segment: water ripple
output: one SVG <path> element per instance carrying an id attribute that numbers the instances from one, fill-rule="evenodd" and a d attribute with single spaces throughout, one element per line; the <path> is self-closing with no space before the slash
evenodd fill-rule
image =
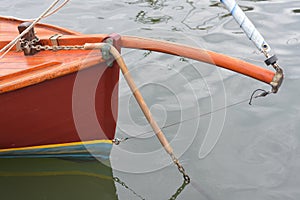
<path id="1" fill-rule="evenodd" d="M 156 15 L 154 14 L 151 16 L 150 17 L 148 13 L 144 11 L 140 11 L 136 16 L 136 21 L 144 24 L 152 24 L 163 23 L 161 22 L 167 23 L 171 18 L 172 20 L 172 17 L 167 15 L 159 15 L 161 14 Z"/>
<path id="2" fill-rule="evenodd" d="M 265 134 L 258 137 L 249 145 L 243 149 L 240 153 L 240 158 L 242 161 L 252 165 L 252 169 L 261 175 L 259 184 L 264 187 L 276 187 L 283 183 L 287 178 L 289 174 L 289 168 L 288 164 L 293 156 L 296 149 L 298 145 L 297 138 L 293 134 L 289 134 L 290 130 L 289 132 L 286 127 L 281 130 L 270 129 L 266 130 Z"/>

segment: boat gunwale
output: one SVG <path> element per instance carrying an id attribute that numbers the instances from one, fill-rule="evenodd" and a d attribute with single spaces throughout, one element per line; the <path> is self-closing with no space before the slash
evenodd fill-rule
<path id="1" fill-rule="evenodd" d="M 0 94 L 12 91 L 35 84 L 37 84 L 50 79 L 54 79 L 68 74 L 74 73 L 87 68 L 105 62 L 102 58 L 100 52 L 98 56 L 90 58 L 84 58 L 83 61 L 72 62 L 62 63 L 64 62 L 54 60 L 49 62 L 39 64 L 31 68 L 26 69 L 14 72 L 0 77 Z M 88 38 L 79 32 L 74 31 L 54 25 L 42 23 L 37 23 L 35 27 L 58 33 L 63 34 L 62 36 L 83 36 L 81 39 Z M 11 23 L 20 24 L 28 21 L 32 21 L 32 19 L 20 19 L 15 17 L 7 16 L 0 16 L 0 21 L 4 23 Z M 42 45 L 51 45 L 50 36 L 42 36 L 40 39 Z M 94 42 L 99 42 L 107 35 L 103 35 L 99 38 L 94 37 L 93 41 L 89 40 L 87 41 Z M 2 48 L 10 42 L 10 40 L 2 40 L 0 43 L 0 48 Z M 83 50 L 79 50 L 87 55 L 92 51 Z M 16 47 L 13 47 L 10 52 L 16 52 Z M 74 45 L 74 43 L 68 43 L 67 45 Z M 20 56 L 24 56 L 22 52 L 20 52 Z M 78 38 L 75 37 L 77 41 L 78 43 Z"/>
<path id="2" fill-rule="evenodd" d="M 72 35 L 82 35 L 82 33 L 65 28 L 58 26 L 50 24 L 44 23 L 40 23 L 40 22 L 36 24 L 35 27 L 41 28 L 45 28 L 51 31 L 56 31 L 65 32 L 65 34 Z M 33 21 L 33 19 L 23 19 L 15 17 L 9 16 L 1 16 L 0 14 L 0 21 L 4 20 L 16 23 L 18 22 L 20 23 Z"/>
<path id="3" fill-rule="evenodd" d="M 100 55 L 96 57 L 87 58 L 83 59 L 85 60 L 68 63 L 63 63 L 54 61 L 43 64 L 30 69 L 21 71 L 14 74 L 10 74 L 4 79 L 0 80 L 0 94 L 13 91 L 19 89 L 32 85 L 37 84 L 42 82 L 60 77 L 83 70 L 101 63 L 105 62 Z"/>

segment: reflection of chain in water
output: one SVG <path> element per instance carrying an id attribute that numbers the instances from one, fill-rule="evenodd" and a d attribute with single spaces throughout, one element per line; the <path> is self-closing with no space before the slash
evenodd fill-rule
<path id="1" fill-rule="evenodd" d="M 113 177 L 113 180 L 117 183 L 118 183 L 128 190 L 130 191 L 136 196 L 143 200 L 145 200 L 145 198 L 144 198 L 140 195 L 136 193 L 133 189 L 126 185 L 125 182 L 121 181 L 118 177 Z"/>
<path id="2" fill-rule="evenodd" d="M 122 181 L 117 177 L 113 177 L 113 180 L 117 183 L 121 185 L 125 188 L 133 193 L 134 195 L 143 200 L 145 200 L 145 198 L 144 198 L 140 195 L 136 193 L 133 189 L 126 185 L 126 183 Z M 171 197 L 170 199 L 169 197 L 169 200 L 173 200 L 177 199 L 177 198 L 189 183 L 190 182 L 188 182 L 184 180 L 182 184 Z"/>
<path id="3" fill-rule="evenodd" d="M 168 200 L 173 200 L 177 199 L 177 198 L 189 183 L 190 182 L 187 182 L 184 180 L 181 186 L 177 189 L 176 193 L 172 195 L 172 197 Z"/>

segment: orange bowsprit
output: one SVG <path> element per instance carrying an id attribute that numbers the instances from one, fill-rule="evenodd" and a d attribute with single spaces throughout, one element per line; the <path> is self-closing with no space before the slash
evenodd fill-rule
<path id="1" fill-rule="evenodd" d="M 198 61 L 204 62 L 236 72 L 255 79 L 271 85 L 273 87 L 279 87 L 283 77 L 282 77 L 272 70 L 261 67 L 239 59 L 235 58 L 219 53 L 207 50 L 200 48 L 166 41 L 132 36 L 122 36 L 120 40 L 121 46 L 123 48 L 139 49 L 160 52 L 192 59 Z M 74 42 L 79 40 L 83 45 L 82 41 L 87 41 L 87 43 L 93 43 L 97 42 L 97 38 L 102 40 L 109 35 L 105 35 L 100 34 L 98 35 L 93 35 L 89 38 L 85 38 L 74 36 L 68 39 L 64 37 L 60 39 L 63 45 L 70 45 L 70 41 Z"/>
<path id="2" fill-rule="evenodd" d="M 158 40 L 150 39 L 128 36 L 122 36 L 122 47 L 128 48 L 132 48 L 149 50 L 166 53 L 170 54 L 184 57 L 212 64 L 223 68 L 228 69 L 247 76 L 251 77 L 268 84 L 272 82 L 275 75 L 275 72 L 235 58 L 218 53 L 198 48 L 180 44 Z"/>

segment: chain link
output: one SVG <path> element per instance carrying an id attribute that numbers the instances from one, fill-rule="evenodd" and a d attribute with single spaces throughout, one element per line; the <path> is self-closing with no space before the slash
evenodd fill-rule
<path id="1" fill-rule="evenodd" d="M 175 194 L 173 195 L 172 196 L 169 200 L 175 200 L 181 193 L 184 189 L 190 182 L 190 177 L 186 174 L 185 170 L 181 164 L 180 163 L 176 156 L 173 153 L 171 154 L 170 155 L 174 163 L 178 168 L 179 172 L 183 175 L 183 179 L 184 179 L 182 184 L 177 190 Z"/>
<path id="2" fill-rule="evenodd" d="M 182 165 L 181 165 L 179 161 L 173 153 L 172 152 L 171 157 L 174 163 L 178 168 L 179 172 L 183 175 L 184 181 L 187 185 L 188 184 L 190 183 L 190 177 L 186 174 L 185 170 Z"/>
<path id="3" fill-rule="evenodd" d="M 39 51 L 42 50 L 51 50 L 55 51 L 62 50 L 83 50 L 84 48 L 85 47 L 81 45 L 67 46 L 57 46 L 41 45 L 32 45 L 31 48 L 32 48 Z"/>
<path id="4" fill-rule="evenodd" d="M 23 38 L 18 41 L 20 41 L 18 46 L 17 47 L 18 50 L 20 50 L 24 51 L 27 56 L 28 53 L 29 55 L 32 49 L 33 49 L 32 47 L 37 44 L 40 40 L 37 38 L 35 38 L 31 40 L 30 41 L 25 39 L 26 38 Z"/>
<path id="5" fill-rule="evenodd" d="M 41 40 L 37 38 L 36 38 L 30 41 L 24 39 L 20 39 L 20 46 L 22 50 L 27 49 L 34 49 L 38 51 L 45 50 L 50 50 L 54 51 L 63 50 L 83 50 L 84 48 L 84 46 L 82 45 L 64 46 L 58 46 L 42 45 L 36 44 Z"/>

